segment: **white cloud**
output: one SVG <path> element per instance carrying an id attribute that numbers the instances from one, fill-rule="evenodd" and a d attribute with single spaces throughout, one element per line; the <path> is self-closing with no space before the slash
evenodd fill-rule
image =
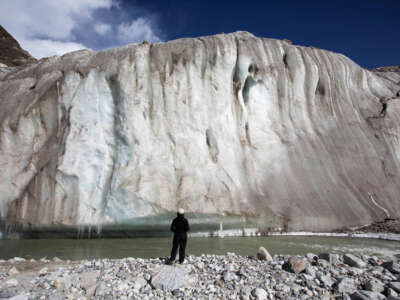
<path id="1" fill-rule="evenodd" d="M 71 42 L 65 42 L 57 41 L 42 39 L 32 39 L 28 40 L 20 40 L 21 47 L 25 49 L 29 49 L 30 54 L 35 57 L 39 59 L 44 57 L 48 57 L 56 55 L 62 55 L 66 53 L 87 48 L 83 44 Z"/>
<path id="2" fill-rule="evenodd" d="M 126 43 L 147 40 L 151 42 L 162 41 L 156 32 L 160 32 L 152 18 L 145 15 L 126 23 L 127 15 L 120 0 L 0 0 L 0 15 L 1 25 L 19 41 L 22 47 L 38 58 L 55 55 L 61 55 L 67 52 L 89 47 L 89 45 L 96 49 L 103 49 Z M 102 18 L 97 16 L 106 15 L 95 13 L 101 9 L 107 10 L 107 16 Z M 116 35 L 108 34 L 115 31 Z"/>
<path id="3" fill-rule="evenodd" d="M 111 32 L 111 26 L 110 24 L 106 24 L 101 22 L 99 22 L 95 24 L 94 29 L 99 35 L 105 35 L 107 33 Z"/>
<path id="4" fill-rule="evenodd" d="M 157 42 L 161 41 L 161 38 L 157 36 L 157 35 L 154 31 L 152 22 L 153 21 L 149 18 L 140 17 L 130 23 L 123 23 L 118 26 L 118 36 L 121 41 L 127 43 L 137 42 L 141 42 L 146 39 L 148 42 Z"/>
<path id="5" fill-rule="evenodd" d="M 111 8 L 113 4 L 113 0 L 59 0 L 55 1 L 51 0 L 2 0 L 0 4 L 0 18 L 4 27 L 9 31 L 18 39 L 32 37 L 45 36 L 52 39 L 69 39 L 73 37 L 72 30 L 78 21 L 90 20 L 94 11 L 100 8 Z"/>

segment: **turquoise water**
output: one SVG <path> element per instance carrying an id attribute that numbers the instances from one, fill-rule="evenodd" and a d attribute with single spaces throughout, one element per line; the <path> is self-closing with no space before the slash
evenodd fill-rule
<path id="1" fill-rule="evenodd" d="M 186 253 L 195 255 L 208 254 L 224 254 L 231 252 L 246 256 L 254 255 L 259 247 L 263 246 L 272 254 L 298 254 L 302 255 L 311 252 L 317 254 L 324 252 L 365 254 L 391 257 L 400 253 L 400 242 L 369 239 L 327 237 L 284 236 L 282 237 L 245 237 L 205 238 L 189 238 Z M 32 239 L 10 240 L 0 240 L 0 259 L 8 259 L 16 256 L 27 258 L 58 257 L 64 259 L 78 260 L 83 259 L 137 257 L 147 258 L 156 257 L 168 257 L 171 246 L 171 238 L 161 238 L 104 239 Z"/>

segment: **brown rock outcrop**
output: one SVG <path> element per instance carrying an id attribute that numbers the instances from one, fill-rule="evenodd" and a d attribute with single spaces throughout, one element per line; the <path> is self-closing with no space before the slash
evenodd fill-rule
<path id="1" fill-rule="evenodd" d="M 18 42 L 0 25 L 0 65 L 2 64 L 8 66 L 19 66 L 31 63 L 38 61 L 28 53 L 26 50 L 22 49 Z"/>

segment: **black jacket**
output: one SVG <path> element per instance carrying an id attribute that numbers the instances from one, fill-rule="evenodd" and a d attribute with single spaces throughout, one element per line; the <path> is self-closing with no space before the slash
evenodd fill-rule
<path id="1" fill-rule="evenodd" d="M 186 232 L 189 231 L 189 224 L 187 220 L 184 216 L 183 214 L 178 214 L 176 218 L 173 221 L 170 228 L 175 234 L 175 236 L 187 237 L 186 236 Z"/>

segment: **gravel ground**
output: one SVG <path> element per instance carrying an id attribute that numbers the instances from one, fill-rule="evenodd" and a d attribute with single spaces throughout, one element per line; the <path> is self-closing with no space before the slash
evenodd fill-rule
<path id="1" fill-rule="evenodd" d="M 269 255 L 267 250 L 260 248 L 256 257 L 245 257 L 229 253 L 222 256 L 216 255 L 188 256 L 184 264 L 165 265 L 165 258 L 147 259 L 135 258 L 71 261 L 63 261 L 57 258 L 50 260 L 44 258 L 38 261 L 15 258 L 5 261 L 0 261 L 0 299 L 130 299 L 400 299 L 400 267 L 396 261 L 388 261 L 382 258 L 365 256 L 359 257 L 349 254 L 341 255 L 324 253 L 317 255 L 310 253 L 305 256 Z"/>

